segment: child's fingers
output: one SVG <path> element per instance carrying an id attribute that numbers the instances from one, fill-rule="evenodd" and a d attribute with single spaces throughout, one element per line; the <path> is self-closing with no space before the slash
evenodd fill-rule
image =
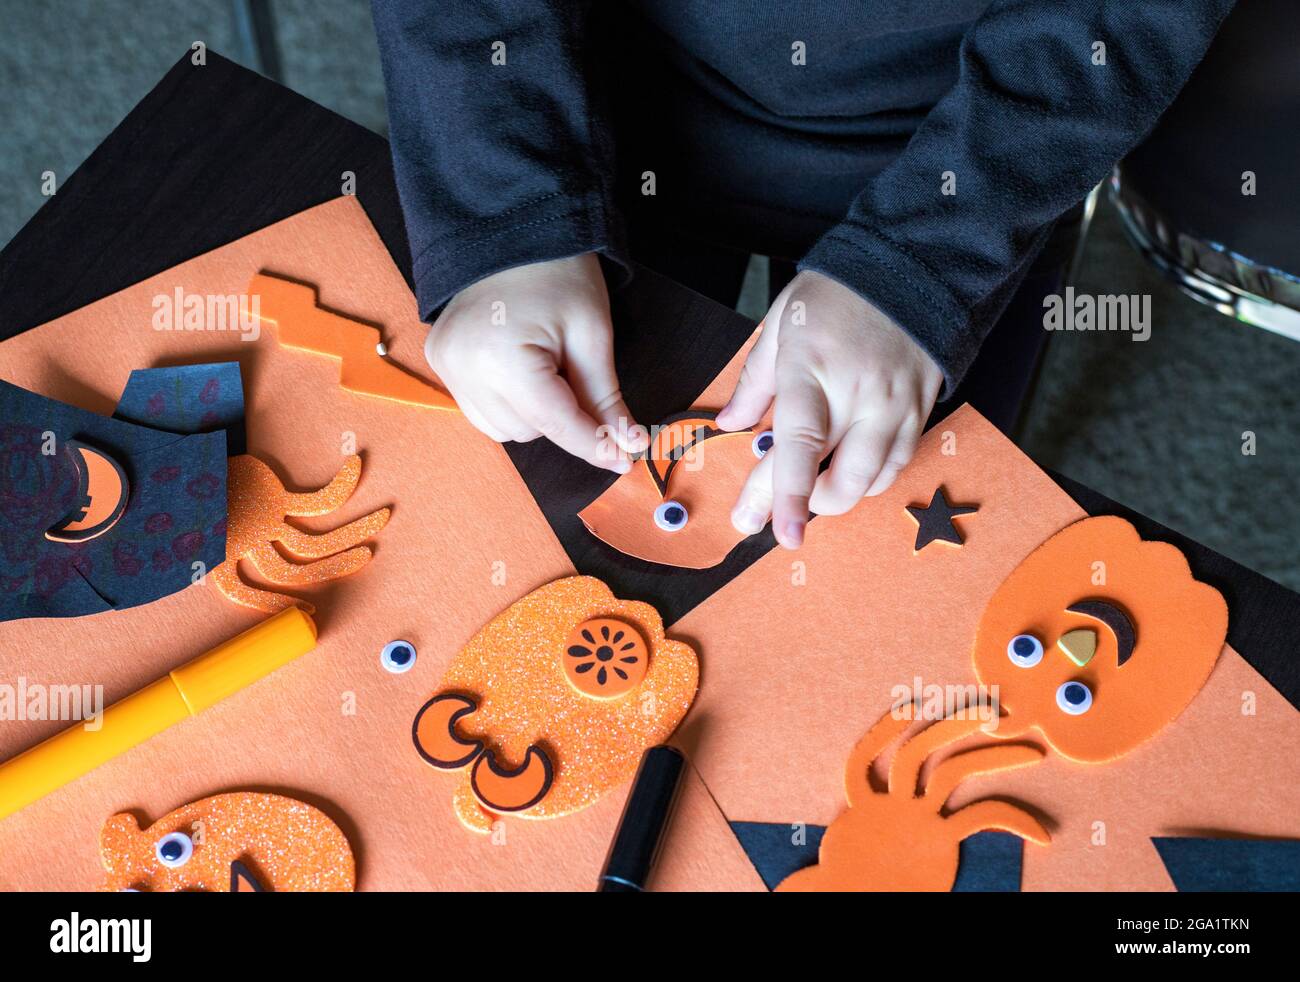
<path id="1" fill-rule="evenodd" d="M 566 381 L 552 372 L 539 371 L 526 374 L 506 396 L 523 421 L 563 449 L 595 466 L 622 474 L 630 470 L 630 463 L 619 451 L 616 441 L 601 435 L 598 424 L 581 407 Z"/>
<path id="2" fill-rule="evenodd" d="M 881 472 L 897 430 L 897 424 L 891 419 L 868 418 L 859 420 L 850 427 L 834 450 L 830 466 L 818 476 L 809 504 L 810 510 L 818 515 L 839 515 L 850 511 L 863 497 Z"/>
<path id="3" fill-rule="evenodd" d="M 751 470 L 731 512 L 731 519 L 734 529 L 748 535 L 752 535 L 762 530 L 771 517 L 773 498 L 773 455 L 769 452 Z"/>
<path id="4" fill-rule="evenodd" d="M 649 442 L 646 431 L 635 423 L 630 410 L 622 396 L 615 368 L 611 326 L 607 323 L 595 323 L 588 329 L 578 331 L 571 343 L 566 339 L 566 374 L 580 405 L 602 425 L 624 451 L 635 454 L 643 451 Z"/>
<path id="5" fill-rule="evenodd" d="M 821 386 L 811 373 L 799 366 L 778 376 L 773 430 L 775 443 L 768 455 L 773 457 L 773 529 L 779 543 L 786 548 L 798 548 L 802 543 L 809 510 L 808 506 L 821 462 L 829 442 L 829 408 Z"/>
<path id="6" fill-rule="evenodd" d="M 907 414 L 900 423 L 892 444 L 878 475 L 865 492 L 865 496 L 873 496 L 881 494 L 891 486 L 898 474 L 914 456 L 922 431 L 922 414 Z"/>
<path id="7" fill-rule="evenodd" d="M 718 413 L 716 421 L 723 430 L 738 430 L 752 426 L 762 418 L 771 404 L 776 390 L 777 321 L 770 318 L 760 328 L 760 334 L 747 358 L 738 383 L 728 404 Z"/>

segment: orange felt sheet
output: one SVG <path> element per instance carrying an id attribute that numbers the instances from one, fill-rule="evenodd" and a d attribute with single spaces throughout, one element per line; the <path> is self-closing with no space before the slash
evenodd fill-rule
<path id="1" fill-rule="evenodd" d="M 776 548 L 668 630 L 702 652 L 701 688 L 694 707 L 678 735 L 725 814 L 732 820 L 829 824 L 843 808 L 843 767 L 851 748 L 917 678 L 922 685 L 973 684 L 971 652 L 981 611 L 1001 581 L 1034 547 L 1084 514 L 1065 493 L 975 411 L 964 407 L 927 433 L 913 462 L 883 496 L 865 500 L 847 516 L 819 518 L 810 523 L 804 548 L 793 553 Z M 1013 773 L 981 776 L 958 788 L 951 806 L 1002 793 L 1029 806 L 1053 834 L 1051 846 L 1025 845 L 1024 888 L 1172 888 L 1148 837 L 1196 830 L 1300 837 L 1300 787 L 1294 779 L 1300 743 L 1300 715 L 1228 646 L 1210 679 L 1183 716 L 1145 746 L 1113 764 L 1085 765 L 1054 758 Z M 959 520 L 966 542 L 960 547 L 930 546 L 914 556 L 915 522 L 904 512 L 905 505 L 926 502 L 940 485 L 951 500 L 978 504 L 978 512 Z M 1256 714 L 1241 714 L 1245 693 L 1254 693 Z M 1104 823 L 1106 845 L 1093 845 L 1097 822 Z"/>
<path id="2" fill-rule="evenodd" d="M 108 414 L 132 368 L 235 359 L 242 364 L 251 452 L 271 464 L 292 490 L 321 487 L 335 474 L 354 441 L 365 462 L 360 487 L 340 512 L 301 523 L 313 531 L 334 526 L 391 503 L 392 521 L 373 541 L 375 559 L 356 575 L 302 594 L 317 604 L 321 641 L 314 653 L 0 822 L 0 889 L 89 889 L 101 881 L 97 842 L 103 821 L 118 811 L 138 809 L 151 818 L 213 793 L 239 789 L 272 790 L 314 803 L 342 826 L 358 860 L 358 889 L 592 889 L 627 792 L 621 788 L 581 814 L 553 822 L 507 821 L 504 846 L 465 831 L 455 818 L 446 785 L 420 760 L 410 741 L 411 720 L 459 649 L 488 619 L 543 583 L 574 571 L 502 448 L 475 433 L 458 413 L 432 413 L 341 390 L 337 361 L 280 347 L 271 328 L 249 343 L 236 333 L 154 331 L 152 298 L 180 289 L 197 294 L 241 294 L 261 269 L 315 283 L 322 304 L 380 323 L 393 361 L 426 377 L 421 352 L 424 333 L 414 299 L 354 197 L 343 197 L 309 210 L 2 344 L 3 377 L 45 395 Z M 106 703 L 115 701 L 255 622 L 258 616 L 229 602 L 209 583 L 132 610 L 65 620 L 29 620 L 0 624 L 0 682 L 103 685 Z M 657 876 L 659 889 L 763 889 L 705 788 L 692 776 Z M 59 730 L 63 722 L 25 721 L 0 724 L 0 758 L 7 758 Z M 417 665 L 406 674 L 390 675 L 378 663 L 381 647 L 399 637 L 418 647 Z"/>

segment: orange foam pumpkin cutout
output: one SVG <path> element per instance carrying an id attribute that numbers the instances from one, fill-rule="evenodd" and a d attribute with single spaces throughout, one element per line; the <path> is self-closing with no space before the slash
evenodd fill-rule
<path id="1" fill-rule="evenodd" d="M 1228 623 L 1227 605 L 1217 590 L 1193 578 L 1183 554 L 1171 544 L 1143 541 L 1130 523 L 1117 517 L 1093 517 L 1069 525 L 1031 553 L 997 589 L 981 617 L 974 648 L 974 669 L 982 685 L 996 688 L 1002 712 L 995 734 L 1009 738 L 1036 730 L 1056 752 L 1075 761 L 1098 763 L 1118 758 L 1150 739 L 1179 715 L 1205 684 L 1223 647 Z"/>
<path id="2" fill-rule="evenodd" d="M 507 813 L 530 819 L 556 818 L 581 810 L 633 776 L 644 750 L 669 738 L 689 709 L 698 685 L 698 662 L 694 651 L 686 644 L 666 638 L 659 614 L 648 604 L 618 599 L 599 579 L 577 575 L 552 582 L 526 595 L 483 627 L 456 656 L 441 681 L 439 692 L 419 710 L 412 725 L 413 739 L 419 754 L 435 768 L 459 771 L 452 801 L 459 820 L 471 830 L 487 832 L 498 814 Z M 597 642 L 605 641 L 603 628 L 626 633 L 615 648 L 631 642 L 645 669 L 636 683 L 613 676 L 622 692 L 582 691 L 570 678 L 568 663 L 615 664 L 615 658 L 569 654 L 575 634 L 586 645 L 583 629 Z M 584 681 L 597 670 L 576 674 Z"/>
<path id="3" fill-rule="evenodd" d="M 255 275 L 250 283 L 249 294 L 258 298 L 255 312 L 260 320 L 275 324 L 278 342 L 283 346 L 336 358 L 340 363 L 340 385 L 347 391 L 426 408 L 453 410 L 458 408 L 450 396 L 424 380 L 405 371 L 379 353 L 380 333 L 376 327 L 318 306 L 316 288 L 262 272 Z"/>
<path id="4" fill-rule="evenodd" d="M 361 478 L 361 457 L 351 455 L 327 487 L 309 493 L 288 492 L 269 466 L 249 454 L 231 458 L 228 463 L 228 503 L 226 560 L 211 572 L 214 583 L 229 600 L 270 614 L 296 604 L 310 613 L 315 609 L 306 601 L 251 586 L 242 580 L 237 564 L 246 558 L 271 583 L 286 586 L 303 586 L 332 580 L 361 570 L 373 556 L 370 547 L 359 544 L 385 527 L 391 511 L 384 507 L 330 532 L 312 533 L 287 524 L 286 516 L 307 517 L 325 515 L 337 509 L 349 499 Z M 275 548 L 277 542 L 301 563 L 289 560 Z"/>
<path id="5" fill-rule="evenodd" d="M 73 458 L 79 481 L 78 503 L 73 513 L 44 534 L 51 541 L 67 543 L 79 543 L 88 541 L 110 530 L 120 518 L 128 503 L 130 486 L 124 471 L 120 464 L 110 456 L 78 441 L 68 440 L 65 445 Z"/>
<path id="6" fill-rule="evenodd" d="M 578 514 L 591 533 L 622 553 L 662 565 L 698 569 L 716 566 L 746 536 L 731 525 L 730 512 L 743 485 L 757 460 L 752 430 L 727 432 L 717 428 L 712 412 L 696 409 L 665 420 L 654 429 L 650 446 L 638 463 Z M 666 527 L 656 520 L 656 511 L 668 502 L 680 506 L 681 523 Z"/>
<path id="7" fill-rule="evenodd" d="M 101 861 L 106 873 L 101 890 L 249 892 L 295 892 L 352 891 L 355 887 L 355 861 L 345 835 L 322 811 L 294 798 L 259 792 L 235 792 L 208 797 L 183 806 L 143 828 L 131 813 L 118 813 L 107 820 L 100 834 Z"/>
<path id="8" fill-rule="evenodd" d="M 961 782 L 973 776 L 1035 764 L 1043 758 L 1043 749 L 1029 744 L 986 744 L 951 755 L 932 767 L 923 787 L 919 780 L 927 759 L 941 749 L 977 733 L 983 723 L 973 711 L 968 719 L 951 717 L 938 721 L 903 743 L 891 759 L 885 789 L 873 789 L 868 775 L 874 763 L 910 726 L 915 714 L 905 705 L 885 715 L 853 749 L 845 770 L 847 809 L 828 827 L 820 845 L 818 863 L 793 874 L 776 887 L 779 892 L 950 891 L 957 875 L 961 840 L 984 830 L 1003 830 L 1045 846 L 1051 838 L 1033 816 L 1009 802 L 988 797 L 948 813 L 944 804 Z"/>

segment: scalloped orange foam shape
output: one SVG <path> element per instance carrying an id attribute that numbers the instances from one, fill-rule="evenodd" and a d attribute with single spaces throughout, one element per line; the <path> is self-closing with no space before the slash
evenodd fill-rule
<path id="1" fill-rule="evenodd" d="M 1059 754 L 1076 761 L 1098 763 L 1121 757 L 1158 733 L 1182 712 L 1206 683 L 1224 645 L 1228 619 L 1227 605 L 1218 590 L 1194 579 L 1182 552 L 1167 543 L 1143 541 L 1132 525 L 1119 517 L 1086 518 L 1066 527 L 1037 548 L 1004 580 L 987 605 L 978 627 L 973 656 L 975 672 L 984 686 L 996 686 L 1001 711 L 996 735 L 1010 738 L 1036 729 Z M 1092 695 L 1091 707 L 1078 716 L 1063 711 L 1057 701 L 1058 688 L 1072 680 L 1085 684 Z M 1083 666 L 1078 665 L 1057 642 L 1071 632 L 1086 629 L 1096 632 L 1096 650 Z M 1021 634 L 1032 635 L 1042 643 L 1043 657 L 1031 667 L 1022 668 L 1007 655 L 1010 640 Z M 1120 651 L 1120 637 L 1131 629 L 1136 638 L 1131 651 Z M 1079 612 L 1081 603 L 1101 616 Z"/>
<path id="2" fill-rule="evenodd" d="M 632 778 L 644 750 L 668 739 L 688 710 L 698 687 L 698 661 L 692 647 L 665 637 L 661 616 L 648 604 L 616 598 L 603 581 L 577 575 L 555 581 L 533 591 L 491 620 L 457 655 L 441 681 L 438 693 L 421 708 L 413 723 L 413 738 L 419 754 L 435 768 L 459 771 L 453 799 L 458 818 L 471 830 L 488 832 L 500 812 L 536 819 L 557 818 L 586 808 L 611 789 Z M 566 670 L 565 661 L 578 659 L 600 665 L 616 665 L 618 652 L 579 655 L 570 653 L 573 630 L 593 621 L 606 625 L 624 624 L 637 636 L 649 658 L 642 678 L 611 696 L 577 687 Z"/>

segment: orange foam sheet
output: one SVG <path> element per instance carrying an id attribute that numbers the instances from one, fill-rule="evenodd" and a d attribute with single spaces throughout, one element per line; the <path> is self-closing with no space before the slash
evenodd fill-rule
<path id="1" fill-rule="evenodd" d="M 701 652 L 701 690 L 678 735 L 728 819 L 830 825 L 844 809 L 843 763 L 864 732 L 899 700 L 915 698 L 939 712 L 973 692 L 972 653 L 982 614 L 1001 583 L 1044 541 L 1085 516 L 1066 494 L 975 411 L 963 407 L 925 435 L 914 460 L 889 490 L 845 515 L 811 521 L 803 550 L 771 552 L 668 630 Z M 973 775 L 952 793 L 950 810 L 993 795 L 1024 806 L 1051 834 L 1051 845 L 1025 844 L 1024 888 L 1093 888 L 1172 889 L 1149 836 L 1196 828 L 1293 839 L 1300 834 L 1300 787 L 1294 780 L 1296 746 L 1300 746 L 1300 715 L 1245 662 L 1226 646 L 1204 686 L 1173 724 L 1111 764 L 1082 764 L 1052 753 L 1033 767 Z M 956 520 L 964 542 L 914 550 L 917 524 L 905 507 L 930 500 L 940 486 L 950 500 L 978 508 Z M 1094 625 L 1101 637 L 1108 631 L 1092 618 L 1070 614 L 1069 628 Z M 1133 619 L 1142 645 L 1141 611 L 1134 599 Z"/>
<path id="2" fill-rule="evenodd" d="M 367 541 L 374 557 L 358 574 L 293 590 L 317 607 L 321 642 L 312 655 L 143 744 L 0 823 L 0 889 L 91 889 L 100 882 L 99 831 L 107 816 L 126 811 L 154 818 L 223 789 L 269 789 L 316 804 L 338 822 L 355 853 L 359 889 L 592 889 L 618 820 L 626 790 L 615 789 L 593 807 L 557 822 L 507 822 L 504 842 L 468 835 L 447 806 L 446 791 L 411 747 L 411 722 L 458 652 L 483 625 L 533 589 L 574 571 L 505 453 L 455 413 L 418 411 L 390 399 L 362 398 L 340 387 L 338 361 L 281 347 L 273 330 L 238 330 L 214 321 L 208 330 L 155 330 L 156 306 L 176 296 L 239 297 L 264 269 L 316 284 L 320 304 L 383 326 L 390 357 L 398 364 L 421 365 L 424 334 L 413 297 L 356 200 L 346 196 L 299 214 L 1 344 L 0 373 L 18 385 L 100 412 L 110 413 L 131 368 L 238 359 L 246 386 L 249 451 L 295 489 L 325 488 L 355 452 L 365 459 L 358 491 L 330 515 L 293 520 L 305 532 L 329 532 L 391 504 L 393 514 L 382 533 Z M 0 625 L 6 682 L 22 677 L 28 684 L 101 686 L 105 706 L 251 625 L 260 615 L 224 599 L 209 575 L 203 583 L 146 606 L 71 620 L 36 619 Z M 664 853 L 659 883 L 662 889 L 762 888 L 709 795 L 696 781 Z M 0 757 L 9 757 L 65 727 L 67 722 L 29 718 L 0 725 Z M 399 637 L 419 650 L 412 670 L 396 676 L 380 666 L 380 650 Z"/>

